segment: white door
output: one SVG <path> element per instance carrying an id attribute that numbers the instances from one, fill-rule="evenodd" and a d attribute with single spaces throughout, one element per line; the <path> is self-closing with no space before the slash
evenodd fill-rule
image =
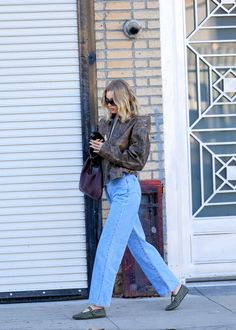
<path id="1" fill-rule="evenodd" d="M 84 291 L 87 287 L 87 271 L 84 200 L 83 195 L 78 189 L 78 179 L 82 164 L 82 139 L 80 106 L 78 37 L 77 32 L 77 1 L 47 0 L 1 0 L 0 7 L 0 165 L 0 296 L 5 293 L 4 297 L 14 297 L 14 293 L 22 291 L 74 289 Z"/>
<path id="2" fill-rule="evenodd" d="M 175 65 L 179 66 L 175 78 L 178 94 L 175 104 L 176 120 L 169 129 L 174 127 L 176 134 L 174 143 L 176 148 L 176 161 L 181 162 L 176 173 L 176 185 L 180 191 L 173 192 L 169 191 L 170 196 L 176 196 L 179 212 L 175 215 L 182 218 L 180 233 L 183 241 L 180 245 L 182 250 L 182 274 L 186 279 L 236 277 L 236 0 L 186 0 L 177 2 L 180 6 L 175 14 L 176 35 Z"/>
<path id="3" fill-rule="evenodd" d="M 236 101 L 236 5 L 235 0 L 214 1 L 208 0 L 192 1 L 186 0 L 186 35 L 188 82 L 188 120 L 187 124 L 189 136 L 189 150 L 191 185 L 191 211 L 192 233 L 191 246 L 192 270 L 193 276 L 225 276 L 236 275 Z"/>

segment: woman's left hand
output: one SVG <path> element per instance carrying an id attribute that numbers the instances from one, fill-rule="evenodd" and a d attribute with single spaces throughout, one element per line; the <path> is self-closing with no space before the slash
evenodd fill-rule
<path id="1" fill-rule="evenodd" d="M 90 141 L 89 143 L 91 148 L 93 148 L 93 150 L 95 153 L 99 153 L 100 150 L 104 142 L 101 142 L 103 141 L 96 139 L 98 140 L 90 140 Z"/>

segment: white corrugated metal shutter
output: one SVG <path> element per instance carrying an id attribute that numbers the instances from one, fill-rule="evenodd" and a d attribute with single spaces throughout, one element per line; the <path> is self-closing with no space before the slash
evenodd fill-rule
<path id="1" fill-rule="evenodd" d="M 83 196 L 78 189 L 78 180 L 82 162 L 82 143 L 80 109 L 78 48 L 76 0 L 1 0 L 0 5 L 0 163 L 0 292 L 78 288 L 87 288 L 86 245 Z"/>

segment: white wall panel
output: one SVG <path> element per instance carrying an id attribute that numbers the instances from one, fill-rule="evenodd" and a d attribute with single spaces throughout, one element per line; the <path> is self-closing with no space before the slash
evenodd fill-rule
<path id="1" fill-rule="evenodd" d="M 0 153 L 0 292 L 7 292 L 79 288 L 87 288 L 87 270 L 84 207 L 84 198 L 77 185 L 82 164 L 82 139 L 80 105 L 79 65 L 77 23 L 77 9 L 76 0 L 1 0 L 0 7 Z"/>

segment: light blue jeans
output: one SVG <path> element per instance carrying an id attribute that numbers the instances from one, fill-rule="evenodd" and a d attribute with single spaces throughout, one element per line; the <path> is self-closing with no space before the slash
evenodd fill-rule
<path id="1" fill-rule="evenodd" d="M 89 299 L 90 304 L 106 307 L 110 306 L 115 279 L 123 256 L 127 245 L 130 251 L 157 292 L 162 296 L 167 295 L 177 287 L 179 282 L 170 270 L 154 246 L 150 244 L 145 240 L 145 236 L 138 214 L 141 198 L 141 191 L 139 182 L 135 175 L 131 174 L 126 174 L 122 177 L 111 181 L 105 187 L 108 200 L 110 204 L 110 211 L 101 235 L 97 249 L 93 270 Z"/>

